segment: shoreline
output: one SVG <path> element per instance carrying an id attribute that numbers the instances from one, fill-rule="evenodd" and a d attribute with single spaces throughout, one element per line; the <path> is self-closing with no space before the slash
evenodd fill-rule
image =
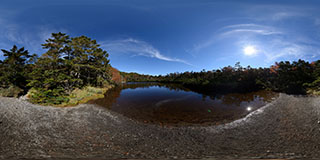
<path id="1" fill-rule="evenodd" d="M 41 104 L 33 103 L 27 100 L 33 95 L 32 91 L 29 92 L 25 95 L 18 98 L 19 99 L 25 100 L 35 105 L 45 106 L 60 107 L 76 107 L 81 104 L 84 104 L 92 100 L 95 100 L 100 98 L 104 98 L 106 92 L 115 87 L 115 85 L 109 85 L 109 86 L 101 88 L 87 86 L 81 89 L 76 89 L 67 97 L 70 98 L 69 102 L 56 105 L 54 104 Z"/>
<path id="2" fill-rule="evenodd" d="M 281 94 L 276 100 L 263 107 L 263 111 L 258 110 L 243 118 L 223 125 L 204 127 L 162 127 L 155 125 L 141 123 L 130 119 L 119 114 L 98 106 L 90 104 L 81 104 L 77 107 L 45 107 L 14 98 L 6 98 L 0 97 L 0 159 L 13 159 L 22 158 L 31 159 L 35 158 L 39 159 L 82 158 L 86 159 L 125 158 L 147 158 L 151 159 L 168 158 L 206 158 L 217 159 L 222 158 L 226 159 L 239 158 L 243 159 L 260 158 L 320 158 L 319 144 L 320 128 L 318 121 L 320 117 L 320 97 L 303 97 Z"/>

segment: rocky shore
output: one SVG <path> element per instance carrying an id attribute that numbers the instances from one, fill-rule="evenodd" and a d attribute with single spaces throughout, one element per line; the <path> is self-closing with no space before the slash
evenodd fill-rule
<path id="1" fill-rule="evenodd" d="M 279 98 L 250 114 L 244 118 L 224 125 L 204 127 L 165 127 L 137 122 L 101 107 L 89 104 L 82 104 L 76 107 L 61 108 L 35 105 L 21 99 L 0 97 L 0 159 L 15 159 L 19 158 L 30 159 L 73 159 L 77 158 L 90 159 L 126 158 L 133 159 L 173 159 L 188 158 L 193 159 L 197 158 L 210 159 L 232 159 L 236 158 L 245 159 L 275 158 L 294 159 L 320 159 L 320 97 L 289 96 L 281 93 Z"/>

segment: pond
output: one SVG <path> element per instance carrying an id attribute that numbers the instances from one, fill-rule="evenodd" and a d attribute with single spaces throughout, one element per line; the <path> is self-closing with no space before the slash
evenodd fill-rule
<path id="1" fill-rule="evenodd" d="M 147 123 L 172 126 L 185 125 L 215 125 L 230 122 L 241 118 L 270 102 L 279 95 L 269 91 L 261 91 L 243 94 L 231 94 L 208 96 L 194 92 L 176 84 L 146 83 L 128 83 L 116 87 L 110 90 L 105 94 L 105 98 L 100 99 L 89 102 L 95 104 L 105 107 L 115 112 L 117 112 L 132 119 Z"/>

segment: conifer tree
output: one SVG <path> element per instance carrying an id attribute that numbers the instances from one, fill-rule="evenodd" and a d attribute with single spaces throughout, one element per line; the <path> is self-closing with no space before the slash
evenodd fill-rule
<path id="1" fill-rule="evenodd" d="M 1 73 L 0 80 L 1 86 L 2 88 L 6 88 L 12 85 L 21 88 L 25 88 L 26 82 L 27 73 L 25 71 L 25 66 L 28 62 L 29 59 L 34 56 L 29 55 L 29 51 L 24 49 L 24 47 L 20 48 L 19 48 L 15 45 L 11 48 L 13 49 L 7 50 L 3 49 L 1 50 L 4 54 L 5 59 L 1 62 Z"/>
<path id="2" fill-rule="evenodd" d="M 35 65 L 32 75 L 32 79 L 28 85 L 38 92 L 33 95 L 33 100 L 38 103 L 52 103 L 59 104 L 68 101 L 67 96 L 76 88 L 81 88 L 87 86 L 101 87 L 110 81 L 110 77 L 108 73 L 109 60 L 108 59 L 108 53 L 100 48 L 96 41 L 84 36 L 77 37 L 69 39 L 69 36 L 60 32 L 58 33 L 53 33 L 51 38 L 47 39 L 45 44 L 42 44 L 43 48 L 48 50 L 38 60 Z"/>

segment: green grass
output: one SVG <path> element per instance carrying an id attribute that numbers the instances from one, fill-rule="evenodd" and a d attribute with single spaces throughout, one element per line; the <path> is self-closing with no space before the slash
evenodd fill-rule
<path id="1" fill-rule="evenodd" d="M 0 88 L 0 96 L 7 97 L 18 97 L 23 91 L 22 89 L 16 86 L 11 86 L 7 88 Z"/>
<path id="2" fill-rule="evenodd" d="M 308 89 L 307 92 L 307 94 L 316 95 L 318 95 L 319 97 L 320 93 L 320 90 L 312 89 Z"/>
<path id="3" fill-rule="evenodd" d="M 86 103 L 91 100 L 102 98 L 104 98 L 104 94 L 111 88 L 113 87 L 113 85 L 109 85 L 102 88 L 88 86 L 81 89 L 78 88 L 72 91 L 70 95 L 62 97 L 69 100 L 67 101 L 69 102 L 64 102 L 60 104 L 56 104 L 50 103 L 40 104 L 42 105 L 49 106 L 47 105 L 53 106 L 60 107 L 77 106 L 75 105 Z M 35 95 L 37 91 L 33 89 L 30 89 L 27 95 L 27 97 L 31 98 L 31 97 Z"/>
<path id="4" fill-rule="evenodd" d="M 67 103 L 63 103 L 59 105 L 56 105 L 62 107 L 73 106 L 84 103 L 86 103 L 91 100 L 102 98 L 104 98 L 104 94 L 105 94 L 107 90 L 108 90 L 113 87 L 111 86 L 109 86 L 104 88 L 100 88 L 88 86 L 81 89 L 76 89 L 72 91 L 72 93 L 66 98 L 69 98 L 69 100 Z"/>

